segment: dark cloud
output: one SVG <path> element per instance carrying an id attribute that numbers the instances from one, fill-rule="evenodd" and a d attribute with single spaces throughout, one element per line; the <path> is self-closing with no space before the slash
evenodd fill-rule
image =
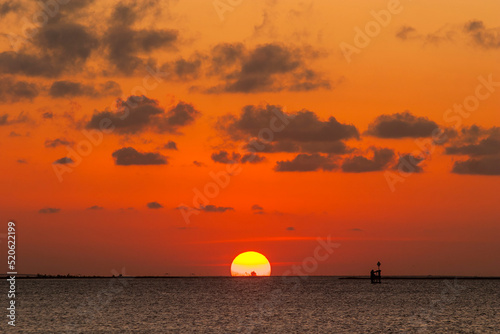
<path id="1" fill-rule="evenodd" d="M 29 76 L 54 77 L 58 77 L 65 73 L 69 73 L 73 74 L 82 70 L 90 57 L 92 52 L 100 46 L 97 38 L 91 31 L 91 29 L 67 19 L 62 13 L 58 13 L 57 19 L 52 19 L 46 24 L 39 27 L 35 36 L 31 40 L 33 46 L 28 53 L 27 48 L 22 48 L 16 52 L 6 52 L 0 53 L 0 73 L 9 74 L 19 74 Z M 72 6 L 60 6 L 60 10 L 68 9 Z"/>
<path id="2" fill-rule="evenodd" d="M 485 128 L 475 125 L 461 129 L 451 143 L 445 149 L 445 154 L 452 155 L 467 155 L 469 159 L 461 161 L 456 161 L 453 166 L 452 172 L 458 174 L 483 175 L 500 175 L 500 127 Z"/>
<path id="3" fill-rule="evenodd" d="M 160 107 L 157 100 L 150 99 L 144 96 L 129 96 L 127 100 L 117 99 L 117 112 L 105 111 L 95 113 L 87 125 L 88 128 L 92 128 L 99 129 L 102 121 L 107 119 L 110 120 L 117 132 L 122 133 L 135 133 L 144 130 L 155 123 L 153 119 L 159 115 L 164 114 L 164 109 Z"/>
<path id="4" fill-rule="evenodd" d="M 112 153 L 112 156 L 115 160 L 115 164 L 124 166 L 135 165 L 164 165 L 168 164 L 167 157 L 163 156 L 159 153 L 147 152 L 139 152 L 131 147 L 124 147 Z"/>
<path id="5" fill-rule="evenodd" d="M 320 120 L 314 112 L 303 110 L 293 113 L 285 113 L 281 107 L 272 105 L 260 106 L 244 106 L 239 116 L 226 116 L 219 119 L 217 127 L 235 139 L 242 139 L 251 138 L 245 149 L 255 152 L 280 152 L 331 153 L 342 154 L 350 151 L 342 141 L 352 138 L 359 138 L 359 133 L 354 125 L 340 123 L 332 116 L 325 121 Z"/>
<path id="6" fill-rule="evenodd" d="M 87 27 L 73 22 L 63 22 L 58 21 L 45 25 L 40 29 L 38 34 L 33 40 L 41 50 L 45 50 L 52 59 L 58 63 L 70 64 L 73 66 L 83 64 L 90 56 L 92 51 L 99 46 L 97 37 L 92 34 Z"/>
<path id="7" fill-rule="evenodd" d="M 0 73 L 22 74 L 29 76 L 57 77 L 69 73 L 74 74 L 85 69 L 88 60 L 96 50 L 103 52 L 120 74 L 133 74 L 140 65 L 152 64 L 151 52 L 161 48 L 172 47 L 177 38 L 177 31 L 173 30 L 133 29 L 132 27 L 142 19 L 156 1 L 139 2 L 133 1 L 126 3 L 120 2 L 114 9 L 106 31 L 98 37 L 95 26 L 87 27 L 77 23 L 81 17 L 86 17 L 96 14 L 89 11 L 88 5 L 94 1 L 72 1 L 58 7 L 57 15 L 49 19 L 47 23 L 39 27 L 36 34 L 30 39 L 31 43 L 30 47 L 22 47 L 17 53 L 11 52 L 0 53 Z M 8 11 L 12 6 L 2 5 L 0 11 Z M 110 71 L 105 69 L 104 73 L 109 75 Z"/>
<path id="8" fill-rule="evenodd" d="M 481 140 L 476 144 L 456 145 L 449 146 L 445 148 L 445 153 L 449 155 L 459 155 L 480 156 L 489 155 L 500 154 L 500 138 L 496 138 L 492 136 L 490 136 Z"/>
<path id="9" fill-rule="evenodd" d="M 351 231 L 357 232 L 361 232 L 364 230 L 357 228 L 352 228 Z"/>
<path id="10" fill-rule="evenodd" d="M 246 154 L 242 156 L 241 154 L 234 152 L 231 154 L 226 151 L 222 150 L 212 154 L 211 157 L 214 162 L 226 164 L 243 163 L 257 163 L 261 162 L 265 160 L 265 158 L 256 154 L 250 153 Z"/>
<path id="11" fill-rule="evenodd" d="M 59 13 L 66 18 L 70 19 L 73 18 L 72 15 L 81 15 L 81 11 L 84 9 L 89 9 L 88 7 L 92 4 L 96 2 L 95 0 L 79 0 L 77 1 L 66 1 L 67 3 L 59 7 Z"/>
<path id="12" fill-rule="evenodd" d="M 403 173 L 419 173 L 423 171 L 423 167 L 419 165 L 424 161 L 424 158 L 410 154 L 402 154 L 404 155 L 400 155 L 397 162 L 393 168 L 394 169 L 398 170 Z"/>
<path id="13" fill-rule="evenodd" d="M 479 20 L 471 20 L 465 24 L 464 29 L 465 33 L 469 35 L 475 44 L 483 48 L 488 49 L 495 49 L 500 48 L 500 28 L 486 28 L 483 22 Z"/>
<path id="14" fill-rule="evenodd" d="M 53 162 L 53 164 L 73 164 L 74 162 L 71 158 L 67 157 L 62 157 L 64 158 L 61 158 Z"/>
<path id="15" fill-rule="evenodd" d="M 136 23 L 144 16 L 147 11 L 148 7 L 155 7 L 158 3 L 150 1 L 146 3 L 131 2 L 127 3 L 118 3 L 114 9 L 109 22 L 109 27 L 105 34 L 104 40 L 107 50 L 107 54 L 110 62 L 116 69 L 120 73 L 126 75 L 133 75 L 140 66 L 145 66 L 147 60 L 147 56 L 153 51 L 162 48 L 173 48 L 178 37 L 178 32 L 175 30 L 151 30 L 145 29 L 139 30 L 135 30 L 131 27 Z"/>
<path id="16" fill-rule="evenodd" d="M 450 142 L 450 146 L 460 146 L 472 144 L 477 144 L 481 140 L 489 137 L 496 138 L 500 138 L 500 127 L 485 128 L 474 124 L 468 127 L 464 127 L 454 133 Z"/>
<path id="17" fill-rule="evenodd" d="M 480 20 L 471 20 L 465 23 L 461 29 L 453 26 L 446 25 L 434 32 L 425 34 L 417 32 L 415 28 L 408 26 L 401 27 L 396 34 L 396 37 L 402 40 L 419 40 L 426 44 L 431 44 L 438 45 L 444 42 L 455 42 L 459 38 L 463 39 L 466 38 L 470 39 L 474 45 L 478 46 L 485 49 L 496 49 L 500 48 L 500 27 L 493 28 L 489 28 Z"/>
<path id="18" fill-rule="evenodd" d="M 467 142 L 471 143 L 477 141 L 479 137 L 484 135 L 487 134 L 487 130 L 475 124 L 472 125 L 468 127 L 461 128 L 459 132 L 460 138 L 463 142 Z"/>
<path id="19" fill-rule="evenodd" d="M 159 209 L 163 208 L 163 206 L 157 202 L 150 202 L 146 204 L 149 209 Z"/>
<path id="20" fill-rule="evenodd" d="M 26 100 L 30 101 L 39 95 L 39 90 L 36 84 L 24 81 L 17 81 L 11 78 L 0 78 L 0 102 L 17 102 L 22 100 Z"/>
<path id="21" fill-rule="evenodd" d="M 251 151 L 257 151 L 263 153 L 272 153 L 285 152 L 289 153 L 298 152 L 301 150 L 301 144 L 296 142 L 287 140 L 272 142 L 264 142 L 258 139 L 259 138 L 254 138 L 249 141 L 247 145 L 244 146 L 244 149 Z"/>
<path id="22" fill-rule="evenodd" d="M 396 37 L 402 39 L 402 40 L 406 40 L 414 36 L 416 32 L 416 29 L 410 26 L 402 26 L 398 31 L 396 34 Z"/>
<path id="23" fill-rule="evenodd" d="M 128 75 L 133 75 L 140 66 L 145 66 L 145 60 L 140 57 L 160 48 L 172 47 L 177 39 L 178 32 L 175 30 L 133 30 L 126 26 L 117 26 L 110 29 L 107 33 L 105 41 L 108 48 L 108 56 L 111 63 L 121 74 Z"/>
<path id="24" fill-rule="evenodd" d="M 328 142 L 322 141 L 317 142 L 302 143 L 300 146 L 300 151 L 308 153 L 323 153 L 336 154 L 340 155 L 352 152 L 354 150 L 346 146 L 345 142 L 337 141 Z"/>
<path id="25" fill-rule="evenodd" d="M 195 160 L 194 162 L 193 160 L 193 164 L 198 167 L 204 167 L 205 165 L 204 163 L 200 162 Z"/>
<path id="26" fill-rule="evenodd" d="M 169 110 L 166 116 L 160 124 L 160 128 L 167 131 L 191 124 L 200 113 L 191 104 L 180 102 L 177 105 Z"/>
<path id="27" fill-rule="evenodd" d="M 200 69 L 201 65 L 201 60 L 197 59 L 189 61 L 184 59 L 180 59 L 175 62 L 174 69 L 174 73 L 180 78 L 184 79 L 188 78 L 192 79 L 196 78 L 199 74 Z"/>
<path id="28" fill-rule="evenodd" d="M 176 150 L 178 150 L 176 143 L 173 141 L 168 141 L 163 147 L 163 149 Z"/>
<path id="29" fill-rule="evenodd" d="M 257 139 L 252 139 L 245 147 L 245 149 L 253 151 L 258 151 L 263 153 L 292 152 L 315 153 L 323 153 L 336 154 L 340 155 L 352 152 L 353 149 L 349 148 L 343 141 L 335 141 L 329 142 L 325 141 L 311 142 L 305 142 L 301 143 L 293 141 L 287 141 L 269 142 L 265 143 Z"/>
<path id="30" fill-rule="evenodd" d="M 18 137 L 22 136 L 22 135 L 14 131 L 12 131 L 9 133 L 9 137 Z"/>
<path id="31" fill-rule="evenodd" d="M 27 164 L 27 161 L 24 159 L 19 159 L 18 158 L 17 163 L 23 164 Z"/>
<path id="32" fill-rule="evenodd" d="M 393 150 L 385 148 L 371 148 L 373 155 L 372 159 L 357 155 L 344 160 L 341 167 L 343 172 L 355 173 L 370 172 L 384 170 L 393 159 L 395 154 Z"/>
<path id="33" fill-rule="evenodd" d="M 126 2 L 121 2 L 116 4 L 110 19 L 110 24 L 118 26 L 125 25 L 130 25 L 135 23 L 138 19 L 138 15 L 140 15 L 140 12 L 138 12 L 138 4 L 135 2 L 124 3 Z"/>
<path id="34" fill-rule="evenodd" d="M 103 210 L 104 208 L 100 206 L 96 205 L 93 206 L 89 207 L 88 206 L 87 210 Z"/>
<path id="35" fill-rule="evenodd" d="M 18 123 L 24 123 L 28 121 L 29 119 L 26 113 L 22 112 L 20 113 L 19 113 L 17 117 L 14 118 L 10 117 L 10 115 L 6 113 L 2 115 L 0 115 L 0 126 L 3 126 L 10 125 Z"/>
<path id="36" fill-rule="evenodd" d="M 479 20 L 471 20 L 464 25 L 464 30 L 468 32 L 470 32 L 484 29 L 485 27 L 483 22 Z"/>
<path id="37" fill-rule="evenodd" d="M 330 171 L 337 167 L 332 158 L 315 153 L 313 154 L 299 154 L 292 160 L 281 161 L 277 161 L 274 170 L 278 172 L 304 172 L 315 171 L 319 170 Z"/>
<path id="38" fill-rule="evenodd" d="M 215 46 L 211 51 L 211 67 L 212 65 L 211 73 L 214 74 L 222 73 L 228 70 L 237 70 L 236 66 L 240 61 L 243 57 L 246 51 L 244 45 L 240 43 L 231 44 L 227 43 L 223 43 Z"/>
<path id="39" fill-rule="evenodd" d="M 227 211 L 231 211 L 235 210 L 231 207 L 226 207 L 211 205 L 205 205 L 207 206 L 202 206 L 198 209 L 205 212 L 209 212 L 222 213 Z"/>
<path id="40" fill-rule="evenodd" d="M 110 122 L 114 128 L 118 133 L 132 134 L 147 130 L 153 130 L 159 132 L 168 132 L 175 133 L 181 127 L 191 124 L 200 113 L 190 104 L 180 102 L 166 113 L 164 109 L 160 107 L 157 100 L 150 99 L 144 96 L 131 96 L 126 100 L 119 99 L 117 102 L 116 112 L 108 111 L 95 112 L 91 119 L 87 124 L 87 128 L 92 128 L 99 129 L 103 121 Z"/>
<path id="41" fill-rule="evenodd" d="M 60 146 L 66 146 L 71 145 L 74 143 L 63 138 L 57 138 L 53 140 L 51 140 L 47 139 L 44 144 L 45 147 L 50 148 L 54 148 Z"/>
<path id="42" fill-rule="evenodd" d="M 239 120 L 236 121 L 234 125 L 241 130 L 246 131 L 249 135 L 258 136 L 261 129 L 269 127 L 273 118 L 289 119 L 289 122 L 282 131 L 276 132 L 275 136 L 276 140 L 289 140 L 301 142 L 325 142 L 336 141 L 344 139 L 355 138 L 359 136 L 357 129 L 352 125 L 343 124 L 337 121 L 333 116 L 329 117 L 327 121 L 321 121 L 315 113 L 310 111 L 304 110 L 296 112 L 290 120 L 290 115 L 287 115 L 278 107 L 268 105 L 265 109 L 252 106 L 245 107 Z"/>
<path id="43" fill-rule="evenodd" d="M 194 80 L 198 78 L 202 73 L 202 69 L 203 61 L 206 57 L 197 54 L 191 58 L 187 59 L 181 58 L 175 61 L 165 64 L 161 67 L 161 71 L 169 74 L 169 79 L 176 79 L 184 81 Z"/>
<path id="44" fill-rule="evenodd" d="M 254 205 L 250 208 L 254 211 L 262 211 L 264 210 L 263 207 L 259 206 L 261 205 L 256 204 Z"/>
<path id="45" fill-rule="evenodd" d="M 55 208 L 47 207 L 39 210 L 38 212 L 42 214 L 52 214 L 60 212 L 62 210 L 59 208 Z"/>
<path id="46" fill-rule="evenodd" d="M 127 25 L 132 25 L 135 23 L 141 23 L 141 20 L 149 19 L 148 15 L 156 15 L 163 10 L 161 6 L 162 2 L 158 0 L 145 0 L 141 1 L 131 0 L 126 0 L 117 3 L 113 9 L 112 15 L 109 20 L 109 24 L 114 26 Z"/>
<path id="47" fill-rule="evenodd" d="M 488 156 L 482 158 L 476 159 L 472 158 L 464 161 L 456 161 L 453 167 L 452 172 L 458 174 L 483 175 L 500 175 L 500 156 Z"/>
<path id="48" fill-rule="evenodd" d="M 451 42 L 455 41 L 456 31 L 452 29 L 448 29 L 446 26 L 434 32 L 421 37 L 425 44 L 430 44 L 439 45 L 446 42 Z"/>
<path id="49" fill-rule="evenodd" d="M 463 136 L 467 136 L 469 140 L 474 141 L 475 141 L 483 137 L 487 137 L 488 136 L 496 138 L 500 138 L 500 127 L 496 126 L 494 126 L 490 128 L 486 128 L 478 126 L 474 124 L 473 126 L 462 128 L 459 134 Z"/>
<path id="50" fill-rule="evenodd" d="M 294 231 L 296 229 L 294 227 L 290 226 L 291 227 L 287 227 L 286 230 L 290 231 Z"/>
<path id="51" fill-rule="evenodd" d="M 41 26 L 32 40 L 35 51 L 29 54 L 23 49 L 18 52 L 4 52 L 0 54 L 0 73 L 20 74 L 28 76 L 59 77 L 63 72 L 75 72 L 81 70 L 90 56 L 93 50 L 97 49 L 99 45 L 97 37 L 85 27 L 79 24 L 62 20 L 50 20 L 48 24 Z"/>
<path id="52" fill-rule="evenodd" d="M 119 96 L 122 92 L 119 84 L 113 81 L 108 81 L 104 83 L 100 84 L 96 87 L 78 82 L 68 81 L 55 81 L 51 86 L 49 90 L 49 95 L 56 98 L 85 96 L 93 98 L 97 98 L 110 95 L 115 96 Z"/>
<path id="53" fill-rule="evenodd" d="M 227 151 L 222 150 L 211 155 L 211 159 L 215 162 L 226 164 L 238 163 L 240 159 L 241 155 L 237 153 L 233 152 L 231 156 Z"/>
<path id="54" fill-rule="evenodd" d="M 366 134 L 381 138 L 399 138 L 410 137 L 414 138 L 431 136 L 434 130 L 438 129 L 438 125 L 434 122 L 425 117 L 417 117 L 407 111 L 406 112 L 389 115 L 380 115 L 370 124 Z"/>
<path id="55" fill-rule="evenodd" d="M 274 87 L 273 75 L 291 72 L 297 69 L 301 64 L 300 59 L 289 50 L 279 45 L 272 44 L 268 44 L 263 46 L 260 46 L 251 52 L 247 59 L 242 62 L 240 72 L 237 73 L 236 80 L 228 85 L 225 89 L 230 92 L 244 92 L 276 90 L 280 90 L 282 87 Z"/>
<path id="56" fill-rule="evenodd" d="M 20 1 L 16 1 L 10 0 L 12 1 L 5 2 L 2 4 L 0 4 L 0 18 L 12 12 L 16 12 L 20 10 L 22 7 L 22 5 Z"/>
<path id="57" fill-rule="evenodd" d="M 243 45 L 239 44 L 222 44 L 213 48 L 211 58 L 212 73 L 223 79 L 224 84 L 211 88 L 205 92 L 212 93 L 228 92 L 233 93 L 250 93 L 270 91 L 290 90 L 295 91 L 310 90 L 322 88 L 331 89 L 330 81 L 323 79 L 318 73 L 307 67 L 313 57 L 303 50 L 275 43 L 260 45 L 251 50 L 247 50 Z"/>
<path id="58" fill-rule="evenodd" d="M 294 82 L 289 86 L 289 90 L 297 92 L 304 91 L 311 91 L 321 89 L 332 89 L 332 84 L 330 81 L 322 79 L 321 75 L 313 70 L 306 69 L 298 73 L 293 74 Z M 345 80 L 342 78 L 337 81 L 339 83 Z"/>
<path id="59" fill-rule="evenodd" d="M 79 18 L 93 15 L 89 12 L 82 12 L 92 1 L 71 1 L 70 3 L 59 6 L 57 15 L 39 28 L 31 40 L 33 48 L 21 48 L 18 53 L 6 52 L 0 54 L 0 73 L 23 74 L 29 76 L 57 77 L 67 73 L 76 73 L 84 69 L 87 61 L 96 50 L 103 50 L 114 67 L 122 74 L 133 74 L 138 66 L 150 61 L 150 52 L 170 45 L 177 39 L 177 32 L 173 30 L 135 30 L 131 28 L 146 11 L 146 7 L 151 7 L 152 1 L 139 3 L 134 1 L 127 4 L 122 3 L 118 4 L 113 13 L 112 17 L 104 34 L 98 38 L 94 27 L 86 27 L 78 23 Z M 110 73 L 106 69 L 104 73 Z"/>
<path id="60" fill-rule="evenodd" d="M 207 205 L 205 206 L 201 206 L 195 209 L 197 210 L 206 212 L 217 213 L 223 213 L 227 211 L 234 211 L 234 208 L 230 207 L 217 206 L 213 205 Z M 189 207 L 183 206 L 179 206 L 175 208 L 179 210 L 184 210 L 189 209 Z"/>
<path id="61" fill-rule="evenodd" d="M 399 28 L 395 36 L 399 39 L 403 41 L 412 40 L 417 40 L 423 42 L 425 46 L 425 44 L 431 44 L 438 45 L 444 42 L 453 42 L 457 34 L 457 29 L 451 28 L 446 25 L 433 32 L 425 34 L 423 33 L 418 33 L 417 30 L 413 27 L 405 25 Z"/>
<path id="62" fill-rule="evenodd" d="M 21 52 L 17 53 L 12 51 L 8 51 L 0 53 L 0 73 L 5 74 L 19 74 L 28 76 L 32 76 L 55 77 L 59 76 L 64 69 L 63 64 L 56 65 L 52 59 L 48 56 L 29 55 Z"/>
<path id="63" fill-rule="evenodd" d="M 452 155 L 468 155 L 472 157 L 477 156 L 492 155 L 500 153 L 500 127 L 485 128 L 475 125 L 462 128 L 456 134 L 450 143 L 445 149 L 445 154 Z"/>
<path id="64" fill-rule="evenodd" d="M 240 162 L 243 163 L 248 163 L 246 162 L 253 164 L 262 162 L 266 160 L 265 157 L 252 153 L 249 153 L 242 156 Z"/>
<path id="65" fill-rule="evenodd" d="M 51 112 L 45 112 L 42 114 L 42 118 L 47 119 L 52 119 L 53 117 L 53 113 Z"/>

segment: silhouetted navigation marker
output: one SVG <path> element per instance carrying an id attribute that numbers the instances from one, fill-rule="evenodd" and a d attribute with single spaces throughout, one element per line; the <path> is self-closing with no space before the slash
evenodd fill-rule
<path id="1" fill-rule="evenodd" d="M 380 265 L 381 265 L 380 261 L 377 262 L 378 270 L 376 270 L 376 271 L 372 269 L 370 273 L 370 279 L 372 284 L 379 283 L 381 283 L 381 274 Z"/>

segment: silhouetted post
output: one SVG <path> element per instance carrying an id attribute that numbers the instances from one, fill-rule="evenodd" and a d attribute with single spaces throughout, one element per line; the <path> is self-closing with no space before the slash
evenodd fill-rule
<path id="1" fill-rule="evenodd" d="M 377 282 L 380 283 L 381 283 L 381 271 L 380 266 L 381 264 L 379 260 L 377 263 L 378 268 L 377 273 Z"/>

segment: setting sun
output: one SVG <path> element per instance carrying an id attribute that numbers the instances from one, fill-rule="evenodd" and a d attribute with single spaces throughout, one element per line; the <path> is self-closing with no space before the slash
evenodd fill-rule
<path id="1" fill-rule="evenodd" d="M 271 267 L 269 262 L 267 258 L 263 255 L 257 252 L 252 251 L 248 251 L 240 254 L 233 260 L 231 267 L 231 276 L 270 276 L 271 272 Z"/>

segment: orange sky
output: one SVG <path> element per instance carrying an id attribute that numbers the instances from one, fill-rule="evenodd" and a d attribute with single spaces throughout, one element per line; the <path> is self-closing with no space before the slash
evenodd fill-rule
<path id="1" fill-rule="evenodd" d="M 229 275 L 230 262 L 241 252 L 253 250 L 264 254 L 272 264 L 272 275 L 280 275 L 295 267 L 308 275 L 366 275 L 379 259 L 386 275 L 500 275 L 499 254 L 500 118 L 500 28 L 497 21 L 499 1 L 400 1 L 350 1 L 243 1 L 234 7 L 222 1 L 121 2 L 113 1 L 81 1 L 59 6 L 51 16 L 27 1 L 14 2 L 1 11 L 0 68 L 0 221 L 14 220 L 18 227 L 18 272 L 26 273 L 110 275 L 113 269 L 133 275 Z M 259 149 L 252 163 L 246 162 L 244 145 L 263 131 L 271 131 L 273 152 Z M 314 256 L 319 240 L 335 242 L 335 250 L 322 260 Z M 295 117 L 280 131 L 269 130 L 271 119 L 277 115 Z M 399 157 L 426 157 L 416 161 L 412 173 L 401 173 Z M 359 31 L 378 26 L 366 46 L 359 44 Z M 435 128 L 446 132 L 448 141 L 430 145 Z M 95 124 L 108 117 L 115 129 L 102 133 Z M 229 184 L 217 187 L 213 196 L 214 174 L 225 176 Z M 38 27 L 32 25 L 33 17 L 51 17 Z M 80 159 L 70 152 L 80 149 L 90 150 Z M 303 271 L 312 258 L 317 262 L 317 269 Z M 375 16 L 389 20 L 383 26 L 375 21 Z M 93 133 L 97 141 L 91 144 L 85 134 Z M 136 106 L 133 95 L 146 95 Z M 346 45 L 358 51 L 344 55 Z M 157 80 L 149 74 L 157 68 L 160 74 Z M 228 176 L 227 169 L 239 170 L 237 175 Z M 466 104 L 461 114 L 453 106 Z"/>

